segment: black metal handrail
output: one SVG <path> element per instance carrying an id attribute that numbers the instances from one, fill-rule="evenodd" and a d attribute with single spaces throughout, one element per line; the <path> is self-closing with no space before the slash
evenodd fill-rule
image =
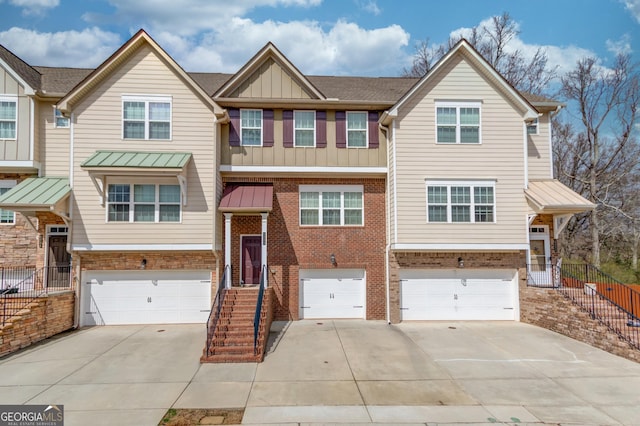
<path id="1" fill-rule="evenodd" d="M 630 286 L 620 282 L 592 265 L 586 264 L 565 264 L 560 267 L 548 265 L 551 276 L 559 278 L 553 280 L 554 285 L 540 285 L 531 277 L 535 275 L 535 269 L 528 265 L 529 276 L 528 285 L 539 287 L 551 287 L 558 291 L 589 314 L 591 318 L 606 326 L 634 348 L 640 349 L 640 293 Z"/>
<path id="2" fill-rule="evenodd" d="M 264 295 L 265 285 L 266 266 L 263 266 L 260 275 L 260 282 L 259 289 L 254 318 L 254 355 L 257 355 L 257 350 L 258 338 L 261 316 L 262 304 Z"/>
<path id="3" fill-rule="evenodd" d="M 215 332 L 226 293 L 226 278 L 230 268 L 227 264 L 224 269 L 222 277 L 218 285 L 218 287 L 207 322 L 207 337 L 206 348 L 207 356 L 212 356 L 212 350 L 211 346 Z"/>
<path id="4" fill-rule="evenodd" d="M 45 267 L 37 269 L 33 266 L 19 267 L 0 267 L 0 326 L 4 326 L 8 320 L 14 316 L 23 309 L 36 298 L 41 297 L 53 291 L 69 290 L 73 289 L 71 277 L 71 265 L 64 266 L 55 266 Z"/>

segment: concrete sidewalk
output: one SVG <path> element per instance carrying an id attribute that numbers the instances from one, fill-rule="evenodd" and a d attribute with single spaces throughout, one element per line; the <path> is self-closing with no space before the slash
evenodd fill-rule
<path id="1" fill-rule="evenodd" d="M 512 322 L 410 323 L 392 326 L 380 321 L 326 321 L 282 322 L 263 364 L 198 364 L 206 332 L 203 325 L 172 325 L 97 327 L 69 333 L 0 360 L 0 404 L 65 404 L 65 425 L 157 425 L 168 408 L 245 408 L 243 424 L 345 423 L 350 424 L 535 424 L 632 425 L 640 423 L 640 365 L 537 327 Z"/>

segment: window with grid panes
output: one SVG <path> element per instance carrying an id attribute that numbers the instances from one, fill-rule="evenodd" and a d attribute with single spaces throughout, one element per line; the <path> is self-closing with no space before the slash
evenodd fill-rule
<path id="1" fill-rule="evenodd" d="M 361 186 L 329 186 L 300 185 L 300 224 L 303 226 L 362 226 L 364 222 L 363 207 L 363 190 Z"/>
<path id="2" fill-rule="evenodd" d="M 427 223 L 495 223 L 495 183 L 490 181 L 472 182 L 427 182 Z"/>

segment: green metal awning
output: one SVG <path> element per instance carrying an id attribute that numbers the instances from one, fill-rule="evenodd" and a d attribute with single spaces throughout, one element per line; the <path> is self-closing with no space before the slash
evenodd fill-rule
<path id="1" fill-rule="evenodd" d="M 15 211 L 23 215 L 29 225 L 37 232 L 37 228 L 34 223 L 30 220 L 29 216 L 35 216 L 37 212 L 51 212 L 61 217 L 69 227 L 69 220 L 68 205 L 64 203 L 70 195 L 71 189 L 68 178 L 64 177 L 35 177 L 26 179 L 8 191 L 0 197 L 0 208 Z"/>
<path id="2" fill-rule="evenodd" d="M 68 178 L 58 177 L 38 177 L 26 179 L 0 197 L 0 208 L 17 211 L 50 211 L 57 204 L 69 196 L 71 190 Z"/>
<path id="3" fill-rule="evenodd" d="M 120 168 L 135 169 L 183 169 L 188 163 L 191 158 L 192 154 L 187 152 L 144 152 L 122 151 L 96 151 L 93 155 L 83 162 L 80 166 L 84 169 Z"/>
<path id="4" fill-rule="evenodd" d="M 82 169 L 88 171 L 89 175 L 101 198 L 101 205 L 105 205 L 105 177 L 111 176 L 176 177 L 181 189 L 183 205 L 187 204 L 187 167 L 192 157 L 191 152 L 157 152 L 135 151 L 114 151 L 100 150 L 93 154 L 80 165 Z"/>

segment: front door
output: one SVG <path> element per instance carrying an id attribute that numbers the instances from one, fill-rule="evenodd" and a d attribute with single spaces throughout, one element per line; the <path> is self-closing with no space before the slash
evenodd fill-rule
<path id="1" fill-rule="evenodd" d="M 534 285 L 539 286 L 547 286 L 552 285 L 552 270 L 550 254 L 550 250 L 549 231 L 547 226 L 532 226 L 530 229 L 530 264 L 529 273 Z"/>
<path id="2" fill-rule="evenodd" d="M 241 266 L 242 264 L 241 281 L 241 285 L 258 285 L 260 280 L 261 258 L 261 236 L 257 235 L 241 236 Z"/>
<path id="3" fill-rule="evenodd" d="M 49 248 L 48 253 L 47 283 L 47 287 L 69 287 L 70 281 L 70 269 L 71 255 L 66 251 L 67 241 L 67 235 L 50 235 L 48 243 Z"/>

